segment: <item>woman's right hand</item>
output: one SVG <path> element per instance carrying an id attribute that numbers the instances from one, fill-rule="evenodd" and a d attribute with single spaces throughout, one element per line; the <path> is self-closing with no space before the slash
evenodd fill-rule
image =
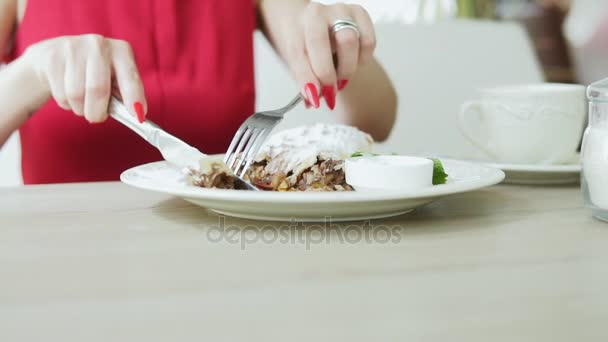
<path id="1" fill-rule="evenodd" d="M 130 44 L 125 41 L 106 38 L 95 34 L 74 36 L 64 36 L 43 41 L 29 47 L 23 56 L 26 62 L 35 73 L 42 86 L 61 108 L 72 111 L 79 116 L 84 116 L 91 124 L 105 121 L 108 116 L 108 106 L 111 95 L 117 91 L 125 104 L 138 118 L 140 122 L 144 120 L 147 109 L 143 85 L 134 58 Z"/>

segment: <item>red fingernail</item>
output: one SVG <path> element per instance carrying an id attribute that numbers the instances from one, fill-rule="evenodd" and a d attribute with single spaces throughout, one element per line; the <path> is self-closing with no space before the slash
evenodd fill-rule
<path id="1" fill-rule="evenodd" d="M 312 83 L 307 83 L 305 86 L 305 90 L 307 97 L 307 98 L 310 102 L 315 108 L 319 108 L 320 106 L 320 101 L 319 97 L 318 92 L 315 85 Z"/>
<path id="2" fill-rule="evenodd" d="M 139 102 L 135 102 L 134 105 L 134 109 L 137 115 L 138 121 L 141 123 L 143 123 L 145 119 L 145 115 L 143 109 L 143 105 Z"/>
<path id="3" fill-rule="evenodd" d="M 347 80 L 339 80 L 337 85 L 338 89 L 338 91 L 340 91 L 344 89 L 347 85 L 349 81 Z"/>
<path id="4" fill-rule="evenodd" d="M 312 105 L 311 105 L 310 101 L 309 101 L 306 99 L 304 99 L 305 108 L 308 109 L 310 109 Z"/>
<path id="5" fill-rule="evenodd" d="M 327 104 L 332 111 L 335 107 L 336 94 L 335 89 L 333 86 L 324 86 L 322 90 L 323 97 L 324 97 Z"/>

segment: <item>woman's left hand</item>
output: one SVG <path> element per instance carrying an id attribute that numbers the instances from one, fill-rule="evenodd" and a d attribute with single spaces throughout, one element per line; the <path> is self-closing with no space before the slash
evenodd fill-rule
<path id="1" fill-rule="evenodd" d="M 287 35 L 280 41 L 287 42 L 285 47 L 278 47 L 297 81 L 309 107 L 320 108 L 320 97 L 324 98 L 329 108 L 333 110 L 336 103 L 336 94 L 345 87 L 350 79 L 362 65 L 371 61 L 376 45 L 375 31 L 370 16 L 364 8 L 358 5 L 345 4 L 325 5 L 319 3 L 309 2 L 301 12 L 299 18 L 295 18 L 297 25 L 292 22 L 285 25 L 282 34 Z M 343 29 L 333 33 L 332 28 L 337 20 L 347 20 L 355 23 L 359 31 L 352 29 Z"/>

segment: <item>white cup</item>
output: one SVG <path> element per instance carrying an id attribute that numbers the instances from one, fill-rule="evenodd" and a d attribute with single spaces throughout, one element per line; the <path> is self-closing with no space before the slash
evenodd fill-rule
<path id="1" fill-rule="evenodd" d="M 464 136 L 496 162 L 526 164 L 557 164 L 571 161 L 577 150 L 582 134 L 586 110 L 585 87 L 581 85 L 549 83 L 541 84 L 519 85 L 482 89 L 480 100 L 466 102 L 461 108 L 459 119 L 459 126 Z"/>

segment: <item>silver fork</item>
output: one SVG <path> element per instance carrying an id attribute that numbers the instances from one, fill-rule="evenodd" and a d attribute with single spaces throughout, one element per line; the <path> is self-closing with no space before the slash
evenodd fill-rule
<path id="1" fill-rule="evenodd" d="M 243 177 L 254 160 L 262 145 L 274 127 L 283 119 L 284 115 L 292 109 L 304 99 L 299 93 L 298 95 L 285 106 L 276 110 L 254 113 L 240 126 L 232 140 L 224 157 L 224 161 L 229 168 L 239 177 Z"/>

